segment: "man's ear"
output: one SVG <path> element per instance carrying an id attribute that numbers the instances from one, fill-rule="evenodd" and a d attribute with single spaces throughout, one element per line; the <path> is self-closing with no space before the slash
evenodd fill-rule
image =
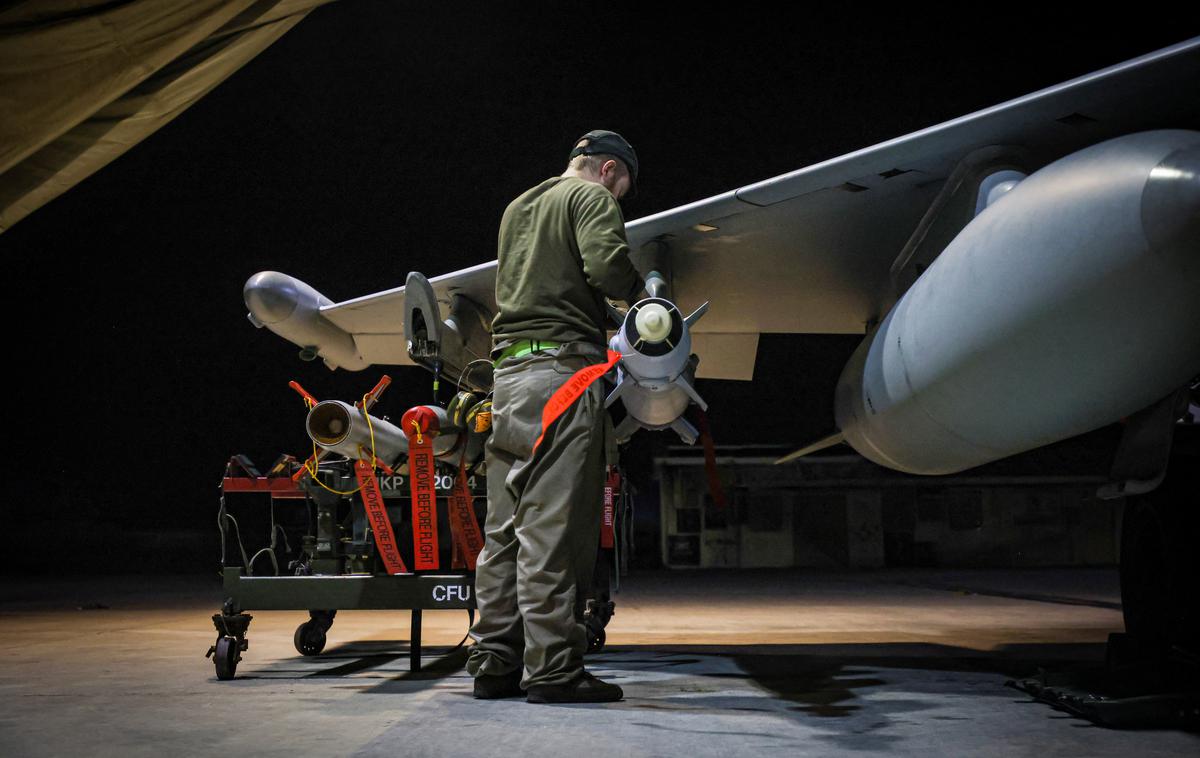
<path id="1" fill-rule="evenodd" d="M 609 159 L 602 164 L 599 175 L 604 176 L 607 174 L 615 174 L 617 170 L 617 162 L 613 159 Z"/>

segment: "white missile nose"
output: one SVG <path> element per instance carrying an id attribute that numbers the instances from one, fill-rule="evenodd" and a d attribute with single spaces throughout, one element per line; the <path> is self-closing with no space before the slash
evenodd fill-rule
<path id="1" fill-rule="evenodd" d="M 1143 229 L 1153 252 L 1163 256 L 1179 265 L 1185 275 L 1200 272 L 1200 143 L 1172 152 L 1152 169 L 1142 194 L 1141 211 Z"/>
<path id="2" fill-rule="evenodd" d="M 635 319 L 635 326 L 640 338 L 651 343 L 657 343 L 663 341 L 671 332 L 672 323 L 669 311 L 663 306 L 657 303 L 651 303 L 639 309 Z"/>
<path id="3" fill-rule="evenodd" d="M 243 291 L 245 304 L 256 321 L 262 324 L 272 324 L 281 322 L 289 318 L 296 309 L 300 296 L 295 280 L 288 275 L 272 271 L 266 271 L 255 274 L 247 281 Z"/>

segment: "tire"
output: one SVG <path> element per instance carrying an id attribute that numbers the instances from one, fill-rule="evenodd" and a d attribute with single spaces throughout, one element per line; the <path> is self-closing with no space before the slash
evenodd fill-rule
<path id="1" fill-rule="evenodd" d="M 323 629 L 310 620 L 298 626 L 294 634 L 294 646 L 299 653 L 305 656 L 315 656 L 320 654 L 326 645 L 327 637 Z"/>
<path id="2" fill-rule="evenodd" d="M 597 653 L 602 651 L 605 645 L 606 639 L 606 633 L 604 627 L 598 620 L 593 618 L 588 620 L 586 624 L 587 642 L 587 653 Z"/>
<path id="3" fill-rule="evenodd" d="M 235 677 L 237 664 L 240 660 L 239 642 L 236 638 L 226 636 L 220 638 L 215 645 L 216 649 L 213 655 L 217 678 L 221 680 L 231 680 Z"/>

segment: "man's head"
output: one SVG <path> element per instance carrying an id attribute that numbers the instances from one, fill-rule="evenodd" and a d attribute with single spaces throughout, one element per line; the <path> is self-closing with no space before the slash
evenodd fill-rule
<path id="1" fill-rule="evenodd" d="M 626 197 L 632 197 L 636 192 L 638 165 L 637 157 L 631 145 L 617 133 L 604 130 L 594 130 L 579 138 L 569 156 L 568 173 L 599 183 L 607 189 L 619 200 Z"/>

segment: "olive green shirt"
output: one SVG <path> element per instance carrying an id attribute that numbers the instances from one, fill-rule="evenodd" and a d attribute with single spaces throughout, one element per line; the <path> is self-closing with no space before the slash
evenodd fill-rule
<path id="1" fill-rule="evenodd" d="M 573 177 L 556 177 L 544 181 L 516 198 L 504 211 L 499 231 L 496 288 L 497 313 L 492 322 L 494 344 L 501 347 L 518 339 L 548 340 L 561 343 L 582 341 L 602 346 L 606 341 L 606 296 L 633 304 L 645 283 L 630 262 L 623 217 L 617 200 L 602 185 Z"/>

